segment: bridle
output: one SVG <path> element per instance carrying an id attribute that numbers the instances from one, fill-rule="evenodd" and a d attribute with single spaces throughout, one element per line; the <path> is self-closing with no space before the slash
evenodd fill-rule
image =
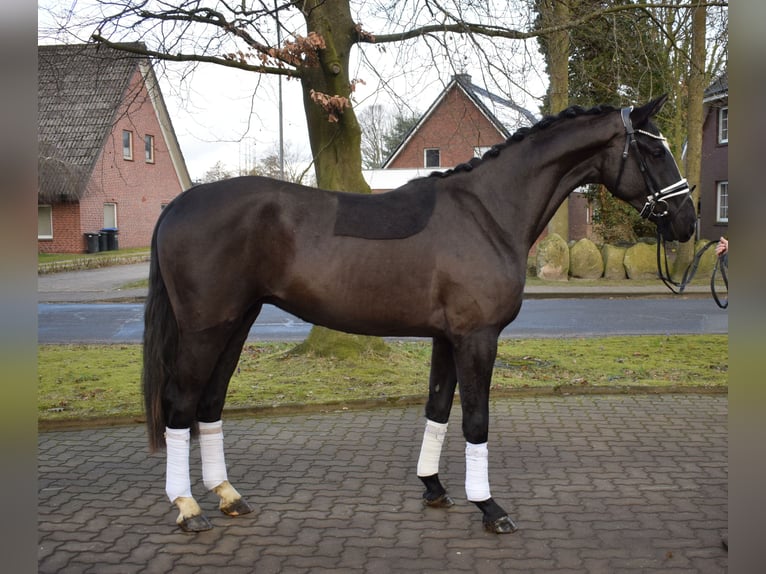
<path id="1" fill-rule="evenodd" d="M 640 216 L 645 219 L 652 217 L 661 218 L 668 215 L 668 205 L 666 200 L 675 197 L 692 193 L 685 178 L 659 190 L 657 185 L 649 171 L 644 158 L 637 143 L 636 134 L 637 133 L 665 142 L 665 137 L 642 130 L 635 130 L 629 115 L 634 107 L 630 106 L 621 109 L 621 118 L 626 131 L 626 141 L 622 156 L 622 160 L 615 187 L 617 189 L 621 180 L 628 157 L 631 149 L 635 150 L 637 161 L 648 191 L 647 200 L 640 212 Z M 657 238 L 657 263 L 659 276 L 665 285 L 675 294 L 680 294 L 691 281 L 696 273 L 701 258 L 705 251 L 718 242 L 712 240 L 697 252 L 691 264 L 685 271 L 681 282 L 677 282 L 671 279 L 665 248 L 665 269 L 662 265 L 662 255 L 664 241 L 658 227 Z M 710 283 L 712 294 L 719 307 L 724 308 L 728 307 L 728 299 L 722 302 L 716 291 L 715 284 L 716 273 L 720 271 L 728 291 L 727 263 L 728 256 L 717 258 Z"/>
<path id="2" fill-rule="evenodd" d="M 668 205 L 666 200 L 674 197 L 691 193 L 686 179 L 682 178 L 678 181 L 664 188 L 658 190 L 658 186 L 649 172 L 643 155 L 637 143 L 636 132 L 651 138 L 665 142 L 666 140 L 663 136 L 653 134 L 647 131 L 634 129 L 630 116 L 633 106 L 621 108 L 621 118 L 626 131 L 626 141 L 622 156 L 622 160 L 615 187 L 617 189 L 620 183 L 629 154 L 631 149 L 635 150 L 635 154 L 638 162 L 639 168 L 648 190 L 647 201 L 639 213 L 642 218 L 647 219 L 653 216 L 660 218 L 668 215 Z"/>

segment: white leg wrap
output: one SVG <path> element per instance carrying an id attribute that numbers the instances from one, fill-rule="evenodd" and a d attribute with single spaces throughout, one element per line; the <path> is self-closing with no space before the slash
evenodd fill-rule
<path id="1" fill-rule="evenodd" d="M 490 491 L 488 475 L 488 452 L 487 443 L 477 444 L 467 443 L 465 452 L 466 458 L 466 473 L 465 488 L 468 501 L 479 502 L 488 500 L 491 496 Z"/>
<path id="2" fill-rule="evenodd" d="M 417 476 L 422 477 L 431 476 L 438 473 L 441 450 L 445 439 L 448 423 L 438 423 L 427 419 L 425 430 L 417 467 Z"/>
<path id="3" fill-rule="evenodd" d="M 227 480 L 227 472 L 225 463 L 223 437 L 222 424 L 222 420 L 211 423 L 199 422 L 199 439 L 202 464 L 202 473 L 203 483 L 208 490 L 212 490 L 223 482 Z"/>
<path id="4" fill-rule="evenodd" d="M 190 436 L 190 429 L 172 429 L 166 427 L 165 437 L 166 443 L 166 494 L 172 503 L 179 497 L 192 498 L 189 468 Z"/>

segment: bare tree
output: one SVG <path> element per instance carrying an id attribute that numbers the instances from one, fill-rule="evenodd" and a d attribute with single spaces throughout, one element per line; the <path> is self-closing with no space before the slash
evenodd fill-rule
<path id="1" fill-rule="evenodd" d="M 392 112 L 380 104 L 375 104 L 364 109 L 359 115 L 359 120 L 362 131 L 362 138 L 361 145 L 363 168 L 372 169 L 380 168 L 413 125 L 420 119 L 417 114 L 404 114 L 400 112 Z"/>
<path id="2" fill-rule="evenodd" d="M 294 146 L 289 142 L 285 142 L 281 153 L 278 142 L 274 142 L 272 146 L 261 158 L 257 159 L 254 168 L 248 173 L 251 175 L 258 175 L 265 176 L 301 184 L 309 184 L 313 178 L 308 173 L 307 167 L 311 163 L 301 156 Z M 282 161 L 280 161 L 280 155 L 282 155 Z"/>
<path id="3" fill-rule="evenodd" d="M 362 111 L 359 115 L 359 120 L 362 133 L 361 141 L 362 163 L 363 167 L 367 169 L 373 169 L 381 167 L 386 158 L 384 140 L 386 133 L 390 131 L 392 122 L 392 117 L 386 111 L 385 107 L 379 104 L 375 104 Z"/>
<path id="4" fill-rule="evenodd" d="M 202 177 L 199 183 L 209 183 L 233 177 L 233 175 L 224 165 L 220 160 L 208 169 Z"/>

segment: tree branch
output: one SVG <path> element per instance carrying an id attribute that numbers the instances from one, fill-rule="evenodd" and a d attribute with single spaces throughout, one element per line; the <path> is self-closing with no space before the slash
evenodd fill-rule
<path id="1" fill-rule="evenodd" d="M 397 42 L 420 37 L 437 32 L 449 32 L 463 34 L 478 34 L 488 37 L 497 37 L 515 40 L 525 40 L 577 27 L 605 15 L 632 10 L 657 8 L 692 9 L 699 7 L 728 7 L 728 0 L 711 0 L 699 4 L 695 3 L 683 4 L 649 2 L 623 5 L 615 5 L 606 7 L 561 24 L 529 31 L 521 31 L 495 26 L 457 21 L 451 24 L 446 23 L 423 26 L 397 33 L 376 35 L 366 35 L 359 38 L 360 42 L 379 44 Z"/>
<path id="2" fill-rule="evenodd" d="M 137 44 L 128 44 L 111 41 L 96 33 L 91 36 L 94 41 L 117 50 L 165 61 L 188 62 L 203 62 L 254 72 L 278 75 L 299 79 L 301 75 L 300 70 L 261 65 L 252 65 L 240 60 L 227 59 L 222 57 L 193 54 L 171 54 L 147 49 Z"/>

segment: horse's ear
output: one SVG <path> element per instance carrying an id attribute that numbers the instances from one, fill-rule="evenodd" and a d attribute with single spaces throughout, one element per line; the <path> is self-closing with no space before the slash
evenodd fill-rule
<path id="1" fill-rule="evenodd" d="M 634 109 L 630 115 L 632 123 L 635 126 L 641 125 L 649 119 L 657 114 L 666 102 L 668 98 L 668 94 L 664 94 L 642 106 Z"/>

